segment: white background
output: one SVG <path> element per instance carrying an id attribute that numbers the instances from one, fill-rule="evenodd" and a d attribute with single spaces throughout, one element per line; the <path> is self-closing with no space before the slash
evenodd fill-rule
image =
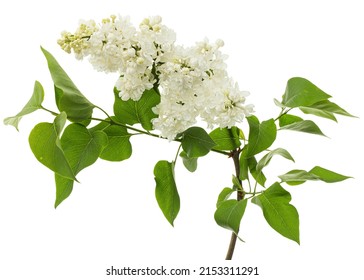
<path id="1" fill-rule="evenodd" d="M 0 279 L 109 279 L 104 271 L 112 265 L 118 267 L 131 266 L 137 268 L 149 266 L 187 267 L 194 268 L 217 265 L 258 266 L 261 275 L 253 279 L 363 279 L 363 178 L 362 163 L 363 119 L 339 118 L 339 124 L 324 119 L 317 122 L 329 138 L 310 135 L 281 132 L 275 147 L 286 147 L 296 159 L 295 165 L 276 158 L 267 172 L 271 177 L 270 182 L 274 182 L 276 176 L 294 168 L 307 169 L 319 165 L 356 178 L 336 184 L 313 182 L 295 187 L 287 187 L 300 214 L 301 246 L 284 238 L 269 228 L 257 206 L 249 204 L 241 225 L 241 235 L 247 243 L 238 243 L 233 262 L 223 262 L 231 233 L 215 225 L 213 217 L 217 195 L 222 188 L 229 185 L 233 168 L 232 162 L 220 155 L 209 155 L 199 161 L 198 170 L 192 174 L 184 169 L 181 162 L 177 163 L 176 178 L 181 198 L 181 209 L 173 229 L 164 218 L 155 200 L 153 170 L 155 163 L 162 159 L 171 161 L 174 157 L 177 144 L 141 136 L 132 139 L 134 151 L 131 159 L 120 163 L 98 162 L 78 175 L 81 184 L 76 184 L 73 193 L 56 211 L 53 207 L 55 191 L 52 173 L 36 161 L 29 148 L 27 138 L 32 126 L 41 121 L 52 122 L 52 117 L 44 112 L 38 112 L 22 119 L 19 133 L 12 127 L 0 126 L 1 171 L 0 184 Z M 221 37 L 225 42 L 224 52 L 229 55 L 228 64 L 229 72 L 239 83 L 241 89 L 251 91 L 249 102 L 255 104 L 257 116 L 261 119 L 276 117 L 279 111 L 273 104 L 273 98 L 280 98 L 290 77 L 297 76 L 305 77 L 333 96 L 332 100 L 359 117 L 362 115 L 364 62 L 363 15 L 362 1 L 277 1 L 259 0 L 249 1 L 67 1 L 13 1 L 0 3 L 1 39 L 1 86 L 0 119 L 16 114 L 31 96 L 34 80 L 40 80 L 46 91 L 45 106 L 55 110 L 51 80 L 39 46 L 43 46 L 55 56 L 84 94 L 94 103 L 111 112 L 113 99 L 112 89 L 116 76 L 95 72 L 86 61 L 80 62 L 63 52 L 56 43 L 61 30 L 75 31 L 79 19 L 91 19 L 99 20 L 112 14 L 130 15 L 136 25 L 146 16 L 161 15 L 165 24 L 176 31 L 179 44 L 189 45 L 206 37 L 213 41 Z"/>

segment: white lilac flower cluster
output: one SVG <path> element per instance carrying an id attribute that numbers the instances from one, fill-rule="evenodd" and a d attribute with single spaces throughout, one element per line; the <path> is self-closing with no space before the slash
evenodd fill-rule
<path id="1" fill-rule="evenodd" d="M 120 94 L 120 98 L 125 101 L 131 99 L 135 101 L 139 100 L 144 93 L 153 88 L 157 90 L 161 97 L 161 102 L 153 110 L 159 116 L 152 120 L 154 128 L 160 131 L 162 136 L 171 140 L 177 135 L 193 125 L 200 119 L 206 122 L 209 128 L 217 127 L 230 127 L 243 120 L 244 116 L 249 116 L 253 111 L 253 105 L 245 105 L 245 99 L 249 92 L 241 91 L 238 86 L 227 74 L 225 61 L 226 56 L 221 53 L 220 49 L 223 45 L 221 39 L 212 44 L 206 39 L 189 48 L 175 44 L 176 37 L 175 32 L 162 24 L 159 16 L 144 19 L 137 30 L 130 22 L 129 17 L 121 17 L 111 16 L 98 25 L 93 21 L 82 21 L 75 33 L 63 32 L 62 38 L 58 40 L 59 45 L 68 53 L 74 52 L 76 58 L 81 59 L 87 57 L 96 70 L 107 72 L 119 72 L 119 77 L 115 85 Z"/>

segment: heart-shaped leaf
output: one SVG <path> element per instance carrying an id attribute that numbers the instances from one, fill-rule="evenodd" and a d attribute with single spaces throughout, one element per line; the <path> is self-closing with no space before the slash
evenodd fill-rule
<path id="1" fill-rule="evenodd" d="M 29 141 L 30 147 L 37 160 L 50 169 L 61 176 L 65 177 L 72 180 L 76 180 L 75 175 L 66 157 L 60 142 L 60 135 L 66 122 L 67 117 L 65 113 L 63 112 L 56 117 L 53 123 L 40 123 L 35 126 L 31 132 L 29 136 Z"/>

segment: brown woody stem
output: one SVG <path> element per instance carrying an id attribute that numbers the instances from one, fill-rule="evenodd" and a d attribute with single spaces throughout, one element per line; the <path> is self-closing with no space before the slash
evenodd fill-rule
<path id="1" fill-rule="evenodd" d="M 231 156 L 233 160 L 235 168 L 236 177 L 237 177 L 241 186 L 242 182 L 239 177 L 240 169 L 239 155 L 241 151 L 240 149 L 235 149 L 237 150 L 232 151 Z M 230 242 L 226 256 L 225 260 L 230 260 L 232 259 L 236 243 L 237 238 L 237 234 L 233 232 L 231 236 Z M 245 194 L 243 190 L 238 190 L 237 193 L 237 200 L 239 201 L 243 199 L 244 199 Z"/>

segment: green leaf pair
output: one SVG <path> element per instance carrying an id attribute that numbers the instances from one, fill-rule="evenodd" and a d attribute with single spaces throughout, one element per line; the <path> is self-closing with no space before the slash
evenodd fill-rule
<path id="1" fill-rule="evenodd" d="M 285 107 L 294 108 L 298 107 L 301 111 L 307 114 L 311 114 L 336 121 L 334 114 L 338 114 L 346 116 L 355 117 L 349 113 L 345 110 L 336 104 L 328 100 L 331 96 L 326 93 L 312 83 L 306 79 L 298 77 L 290 79 L 287 83 L 286 89 L 284 94 L 282 97 L 282 102 L 278 103 L 280 107 L 284 106 Z"/>
<path id="2" fill-rule="evenodd" d="M 105 121 L 87 130 L 82 124 L 72 124 L 67 127 L 62 135 L 61 142 L 67 157 L 76 174 L 84 168 L 94 163 L 98 157 L 104 160 L 116 162 L 128 159 L 132 153 L 132 146 L 130 142 L 131 134 L 128 133 L 126 128 L 121 126 L 109 124 L 107 118 Z M 56 208 L 71 193 L 74 182 L 56 175 L 56 187 L 57 191 L 56 196 Z M 78 164 L 74 168 L 73 166 L 74 162 Z"/>
<path id="3" fill-rule="evenodd" d="M 299 218 L 298 213 L 294 206 L 289 203 L 291 199 L 290 193 L 283 189 L 281 185 L 276 182 L 261 194 L 253 198 L 252 202 L 258 205 L 262 208 L 264 216 L 269 225 L 279 233 L 284 236 L 298 243 L 299 245 Z M 290 185 L 296 185 L 301 184 L 309 180 L 320 180 L 329 183 L 339 182 L 347 179 L 351 177 L 342 175 L 318 166 L 316 166 L 308 172 L 303 170 L 293 170 L 278 177 L 284 182 Z"/>
<path id="4" fill-rule="evenodd" d="M 256 196 L 252 200 L 253 203 L 261 207 L 265 219 L 272 228 L 285 237 L 291 239 L 299 244 L 299 216 L 295 207 L 290 204 L 291 196 L 279 183 L 275 183 L 262 193 Z M 235 191 L 230 188 L 224 188 L 218 197 L 217 208 L 214 217 L 218 225 L 232 231 L 237 235 L 240 229 L 240 224 L 247 205 L 248 199 L 245 199 L 238 201 L 234 199 L 229 199 L 230 195 Z"/>
<path id="5" fill-rule="evenodd" d="M 294 206 L 289 203 L 291 199 L 290 193 L 283 189 L 281 185 L 276 182 L 261 194 L 253 198 L 252 202 L 258 205 L 262 208 L 264 217 L 270 226 L 282 235 L 298 243 L 299 245 L 299 218 L 298 213 Z M 293 170 L 278 177 L 284 182 L 290 185 L 296 185 L 301 184 L 309 180 L 320 180 L 328 183 L 332 183 L 342 181 L 351 177 L 342 175 L 318 166 L 316 166 L 308 172 L 303 170 Z"/>
<path id="6" fill-rule="evenodd" d="M 107 134 L 101 131 L 90 132 L 87 128 L 80 124 L 70 124 L 65 130 L 62 136 L 61 141 L 62 148 L 74 174 L 77 175 L 80 171 L 96 162 L 104 148 L 108 145 L 108 138 Z M 65 177 L 58 173 L 55 174 L 56 190 L 56 195 L 55 208 L 71 194 L 73 187 L 74 180 Z"/>
<path id="7" fill-rule="evenodd" d="M 55 208 L 65 199 L 69 196 L 72 191 L 74 181 L 78 181 L 75 176 L 83 169 L 93 164 L 100 155 L 101 151 L 108 145 L 108 137 L 104 132 L 100 131 L 90 132 L 87 128 L 80 124 L 75 123 L 67 126 L 61 138 L 60 136 L 67 119 L 66 115 L 63 111 L 60 115 L 55 118 L 54 123 L 40 123 L 34 127 L 29 136 L 29 142 L 31 149 L 37 160 L 50 169 L 55 172 L 56 190 L 56 197 Z"/>
<path id="8" fill-rule="evenodd" d="M 198 157 L 204 156 L 213 149 L 217 151 L 231 151 L 237 148 L 241 145 L 240 139 L 244 139 L 244 135 L 242 131 L 237 127 L 227 128 L 217 128 L 208 134 L 206 131 L 199 127 L 191 127 L 181 134 L 182 138 L 182 144 L 183 150 L 180 154 L 183 160 L 183 163 L 187 170 L 194 172 L 197 168 L 197 161 Z"/>
<path id="9" fill-rule="evenodd" d="M 60 112 L 65 112 L 66 117 L 73 122 L 85 122 L 89 123 L 92 116 L 92 113 L 95 106 L 81 93 L 57 61 L 48 51 L 41 47 L 41 49 L 47 61 L 49 70 L 54 83 L 56 104 Z M 18 131 L 18 126 L 20 121 L 23 116 L 31 113 L 39 109 L 43 109 L 42 104 L 44 97 L 44 91 L 42 85 L 36 80 L 34 87 L 33 95 L 21 111 L 17 115 L 5 119 L 4 123 L 8 125 L 13 125 Z"/>
<path id="10" fill-rule="evenodd" d="M 29 138 L 30 147 L 38 161 L 50 169 L 55 172 L 56 192 L 56 197 L 55 208 L 72 193 L 74 181 L 77 181 L 76 176 L 81 170 L 95 162 L 98 157 L 111 161 L 120 161 L 129 158 L 132 152 L 131 145 L 129 139 L 131 135 L 127 131 L 125 127 L 113 125 L 109 119 L 88 130 L 85 126 L 77 123 L 88 125 L 91 119 L 94 105 L 85 98 L 56 60 L 49 52 L 42 48 L 42 51 L 47 60 L 49 69 L 54 83 L 57 108 L 62 112 L 55 119 L 53 123 L 41 123 L 35 126 L 31 132 Z M 42 104 L 44 97 L 44 91 L 42 86 L 39 82 L 35 82 L 33 94 L 31 98 L 21 111 L 16 116 L 4 119 L 4 123 L 12 125 L 17 129 L 20 120 L 23 116 L 39 109 L 43 109 Z M 65 130 L 61 138 L 61 134 L 66 123 L 67 119 L 74 122 L 79 122 L 69 125 Z M 145 101 L 140 107 L 144 110 L 147 105 Z M 137 107 L 135 112 L 144 117 L 138 112 L 140 111 Z M 128 118 L 125 123 L 130 122 Z"/>
<path id="11" fill-rule="evenodd" d="M 272 228 L 285 237 L 291 239 L 299 244 L 299 217 L 296 208 L 290 204 L 291 196 L 280 184 L 276 182 L 260 194 L 252 198 L 253 203 L 261 207 L 265 219 Z M 214 217 L 218 225 L 232 231 L 237 235 L 240 229 L 240 224 L 247 205 L 248 199 L 243 199 L 239 201 L 235 199 L 229 199 L 231 195 L 235 190 L 231 188 L 224 188 L 220 194 L 216 205 L 217 207 Z M 280 154 L 279 150 L 275 154 Z M 289 156 L 287 154 L 283 153 L 285 156 Z M 269 156 L 265 158 L 268 160 Z"/>
<path id="12" fill-rule="evenodd" d="M 303 78 L 297 77 L 290 79 L 287 83 L 286 89 L 284 94 L 282 97 L 282 102 L 275 101 L 276 104 L 284 110 L 286 107 L 291 108 L 299 108 L 304 114 L 310 114 L 335 121 L 337 121 L 335 114 L 353 117 L 355 117 L 342 108 L 338 105 L 328 100 L 331 96 L 326 93 L 309 81 Z M 310 120 L 304 120 L 298 116 L 287 114 L 288 111 L 279 117 L 279 124 L 281 129 L 297 131 L 325 136 L 325 135 L 317 125 L 317 124 Z"/>

